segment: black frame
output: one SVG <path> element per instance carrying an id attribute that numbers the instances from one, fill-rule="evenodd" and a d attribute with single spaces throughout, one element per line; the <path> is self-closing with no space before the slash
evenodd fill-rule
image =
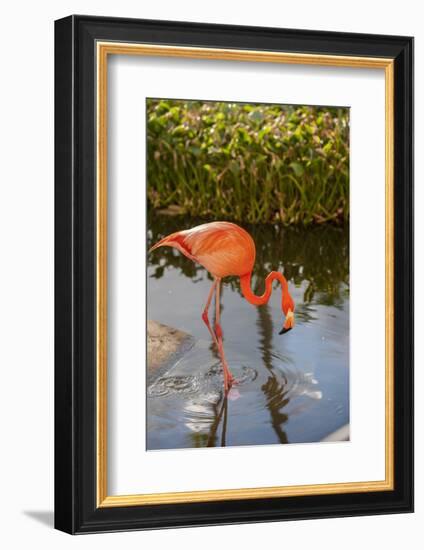
<path id="1" fill-rule="evenodd" d="M 356 34 L 112 18 L 73 15 L 55 22 L 55 527 L 71 534 L 138 529 L 206 525 L 408 512 L 413 511 L 413 39 L 409 37 Z M 109 41 L 142 42 L 161 44 L 391 58 L 395 59 L 395 136 L 394 188 L 395 198 L 395 345 L 395 487 L 393 491 L 181 504 L 96 508 L 96 247 L 95 42 L 100 39 Z"/>

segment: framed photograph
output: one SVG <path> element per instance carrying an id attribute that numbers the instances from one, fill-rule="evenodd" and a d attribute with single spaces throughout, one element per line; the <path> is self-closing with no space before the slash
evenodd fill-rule
<path id="1" fill-rule="evenodd" d="M 55 22 L 55 526 L 62 531 L 78 533 L 404 512 L 413 510 L 413 170 L 413 38 L 405 37 L 72 16 Z"/>

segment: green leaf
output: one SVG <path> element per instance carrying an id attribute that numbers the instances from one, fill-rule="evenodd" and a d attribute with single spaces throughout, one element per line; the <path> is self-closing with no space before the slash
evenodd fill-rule
<path id="1" fill-rule="evenodd" d="M 297 177 L 301 177 L 304 173 L 304 170 L 303 165 L 297 162 L 292 162 L 290 165 L 294 172 Z"/>
<path id="2" fill-rule="evenodd" d="M 331 141 L 329 141 L 323 146 L 323 150 L 326 154 L 329 153 L 332 149 L 333 145 Z"/>
<path id="3" fill-rule="evenodd" d="M 249 118 L 255 122 L 261 122 L 264 118 L 264 116 L 262 112 L 258 110 L 254 110 L 256 111 L 252 111 L 249 115 Z"/>

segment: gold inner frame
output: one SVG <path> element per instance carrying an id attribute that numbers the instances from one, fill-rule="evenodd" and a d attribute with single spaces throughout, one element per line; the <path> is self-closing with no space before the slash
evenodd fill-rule
<path id="1" fill-rule="evenodd" d="M 394 60 L 389 58 L 358 57 L 208 48 L 188 47 L 98 41 L 96 45 L 97 66 L 97 259 L 97 427 L 97 507 L 110 507 L 246 499 L 383 491 L 394 490 L 394 368 L 393 364 L 394 342 L 394 149 L 393 127 L 394 107 Z M 385 354 L 385 479 L 380 481 L 370 481 L 306 485 L 207 490 L 199 491 L 108 496 L 107 489 L 107 63 L 109 55 L 130 55 L 259 62 L 361 68 L 384 69 L 385 73 L 385 216 L 385 269 L 386 275 Z"/>

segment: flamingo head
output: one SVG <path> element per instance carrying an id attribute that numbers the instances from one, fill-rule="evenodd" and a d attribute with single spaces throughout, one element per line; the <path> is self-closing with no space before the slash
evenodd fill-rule
<path id="1" fill-rule="evenodd" d="M 283 313 L 285 316 L 285 321 L 282 329 L 278 334 L 284 334 L 289 331 L 293 328 L 295 324 L 295 320 L 294 315 L 295 305 L 293 299 L 288 291 L 283 294 L 282 307 Z"/>
<path id="2" fill-rule="evenodd" d="M 289 331 L 293 328 L 295 324 L 294 313 L 291 309 L 288 309 L 288 312 L 287 312 L 285 321 L 282 329 L 279 333 L 280 335 L 285 333 Z"/>

